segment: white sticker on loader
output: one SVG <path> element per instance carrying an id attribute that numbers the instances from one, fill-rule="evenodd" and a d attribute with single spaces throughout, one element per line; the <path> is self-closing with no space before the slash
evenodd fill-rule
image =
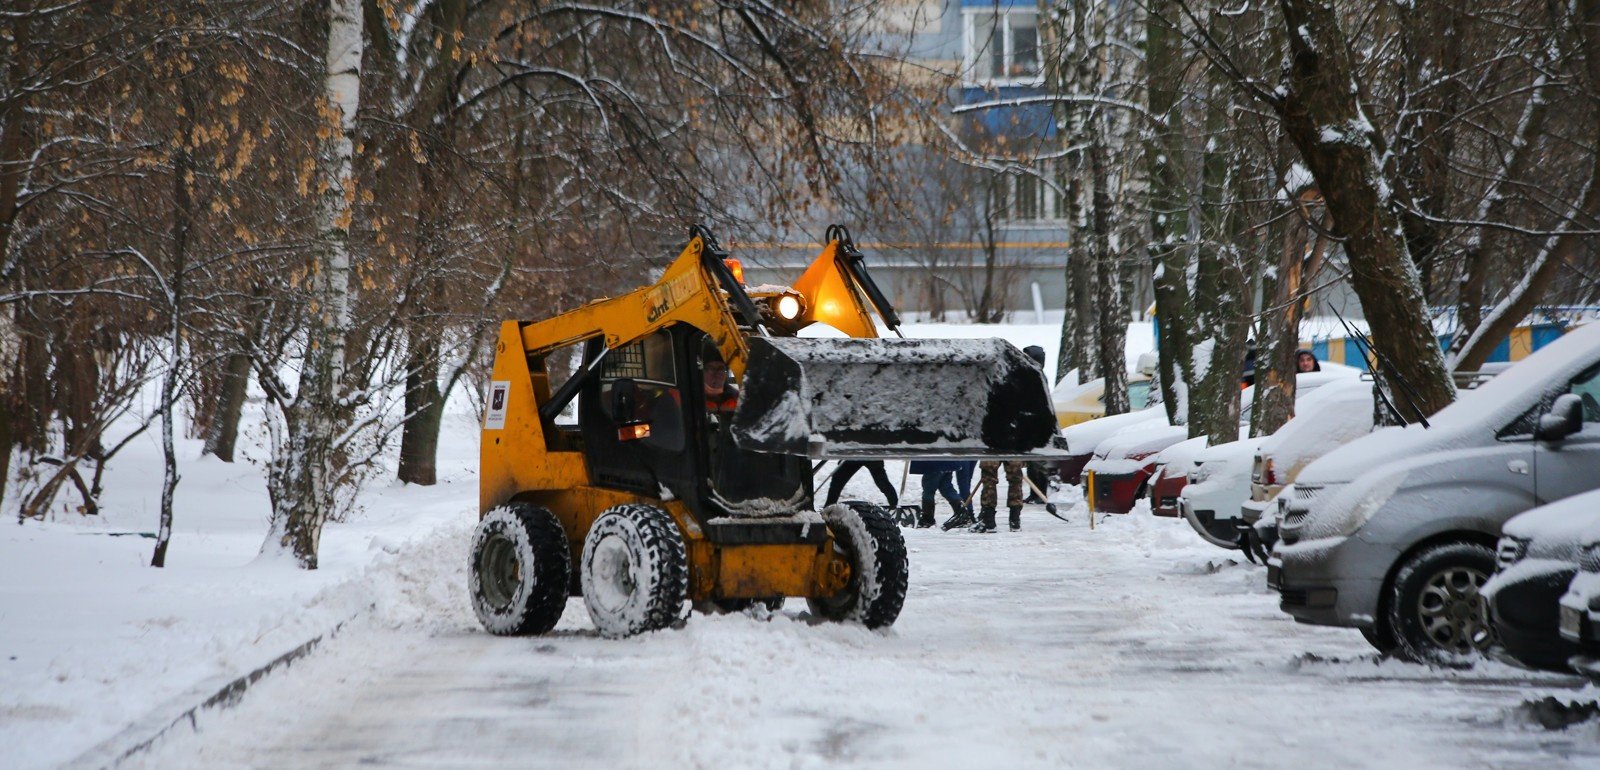
<path id="1" fill-rule="evenodd" d="M 492 381 L 487 402 L 488 407 L 484 426 L 485 430 L 504 430 L 510 381 Z"/>

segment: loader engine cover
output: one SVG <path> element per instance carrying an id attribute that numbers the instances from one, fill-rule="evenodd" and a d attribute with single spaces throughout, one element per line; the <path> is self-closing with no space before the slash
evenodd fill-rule
<path id="1" fill-rule="evenodd" d="M 1024 453 L 1047 445 L 1055 431 L 1055 418 L 1044 373 L 1019 349 L 1002 339 L 829 339 L 752 337 L 743 395 L 734 417 L 733 434 L 741 449 L 824 458 L 866 449 L 905 452 L 905 456 L 952 453 L 980 457 L 987 453 Z"/>

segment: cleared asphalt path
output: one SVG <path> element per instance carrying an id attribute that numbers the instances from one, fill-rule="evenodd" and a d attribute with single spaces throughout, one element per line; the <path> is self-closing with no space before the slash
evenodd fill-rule
<path id="1" fill-rule="evenodd" d="M 1242 767 L 1551 768 L 1600 766 L 1600 726 L 1593 722 L 1552 733 L 1531 723 L 1520 703 L 1550 694 L 1576 698 L 1575 682 L 1491 663 L 1466 672 L 1438 671 L 1373 657 L 1356 632 L 1297 626 L 1278 611 L 1259 568 L 1199 542 L 1183 522 L 1119 516 L 1090 532 L 1081 510 L 1068 525 L 1030 509 L 1021 534 L 910 532 L 912 589 L 900 622 L 885 634 L 850 626 L 808 623 L 797 599 L 773 618 L 694 615 L 683 628 L 618 642 L 594 637 L 580 599 L 572 601 L 557 632 L 542 638 L 505 639 L 482 634 L 458 590 L 452 603 L 422 607 L 425 623 L 355 625 L 314 655 L 255 687 L 238 707 L 201 721 L 198 732 L 174 735 L 130 767 L 784 768 L 835 767 Z M 436 552 L 466 555 L 465 538 Z"/>

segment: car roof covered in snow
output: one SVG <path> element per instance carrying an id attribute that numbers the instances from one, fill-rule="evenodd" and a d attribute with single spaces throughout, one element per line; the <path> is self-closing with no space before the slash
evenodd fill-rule
<path id="1" fill-rule="evenodd" d="M 1342 445 L 1370 433 L 1375 425 L 1372 382 L 1353 378 L 1323 387 L 1297 401 L 1293 418 L 1260 445 L 1259 452 L 1265 457 L 1271 457 L 1280 478 L 1292 478 L 1308 463 Z"/>
<path id="2" fill-rule="evenodd" d="M 1104 454 L 1109 459 L 1117 459 L 1133 454 L 1142 454 L 1156 450 L 1163 449 L 1187 438 L 1187 426 L 1172 426 L 1160 421 L 1133 425 L 1120 431 L 1099 444 L 1095 449 L 1096 455 Z"/>
<path id="3" fill-rule="evenodd" d="M 1600 324 L 1590 324 L 1571 331 L 1474 390 L 1461 392 L 1457 400 L 1430 418 L 1430 429 L 1416 423 L 1402 428 L 1385 428 L 1341 446 L 1308 465 L 1296 482 L 1309 483 L 1334 483 L 1350 481 L 1367 470 L 1428 452 L 1479 445 L 1493 440 L 1495 432 L 1540 402 L 1547 392 L 1564 384 L 1600 360 Z"/>
<path id="4" fill-rule="evenodd" d="M 1074 454 L 1083 454 L 1091 452 L 1103 441 L 1123 429 L 1131 425 L 1154 421 L 1166 424 L 1165 411 L 1157 406 L 1139 411 L 1097 418 L 1080 424 L 1070 426 L 1062 431 L 1062 435 L 1067 441 L 1068 451 Z"/>
<path id="5" fill-rule="evenodd" d="M 1161 452 L 1156 459 L 1159 464 L 1176 464 L 1183 466 L 1190 464 L 1196 456 L 1207 447 L 1207 437 L 1201 436 L 1182 441 L 1169 447 Z"/>

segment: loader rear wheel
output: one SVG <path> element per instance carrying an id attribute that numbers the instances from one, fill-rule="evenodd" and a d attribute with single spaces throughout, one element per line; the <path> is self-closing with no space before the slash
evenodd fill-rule
<path id="1" fill-rule="evenodd" d="M 906 547 L 900 529 L 884 510 L 868 504 L 843 504 L 826 507 L 821 514 L 834 535 L 835 546 L 850 562 L 851 576 L 846 587 L 833 596 L 806 598 L 812 614 L 832 620 L 859 622 L 869 628 L 886 627 L 894 623 L 902 609 L 908 585 L 908 564 Z"/>
<path id="2" fill-rule="evenodd" d="M 600 634 L 610 637 L 623 637 L 667 627 L 679 619 L 689 589 L 686 544 L 674 520 L 662 509 L 647 505 L 629 504 L 610 508 L 597 519 L 585 539 L 580 570 L 585 604 Z"/>
<path id="3" fill-rule="evenodd" d="M 546 509 L 521 503 L 494 508 L 481 520 L 474 533 L 469 574 L 469 588 L 475 613 L 487 631 L 499 635 L 526 635 L 547 633 L 559 622 L 566 604 L 570 567 L 569 551 L 565 534 L 557 519 Z"/>

